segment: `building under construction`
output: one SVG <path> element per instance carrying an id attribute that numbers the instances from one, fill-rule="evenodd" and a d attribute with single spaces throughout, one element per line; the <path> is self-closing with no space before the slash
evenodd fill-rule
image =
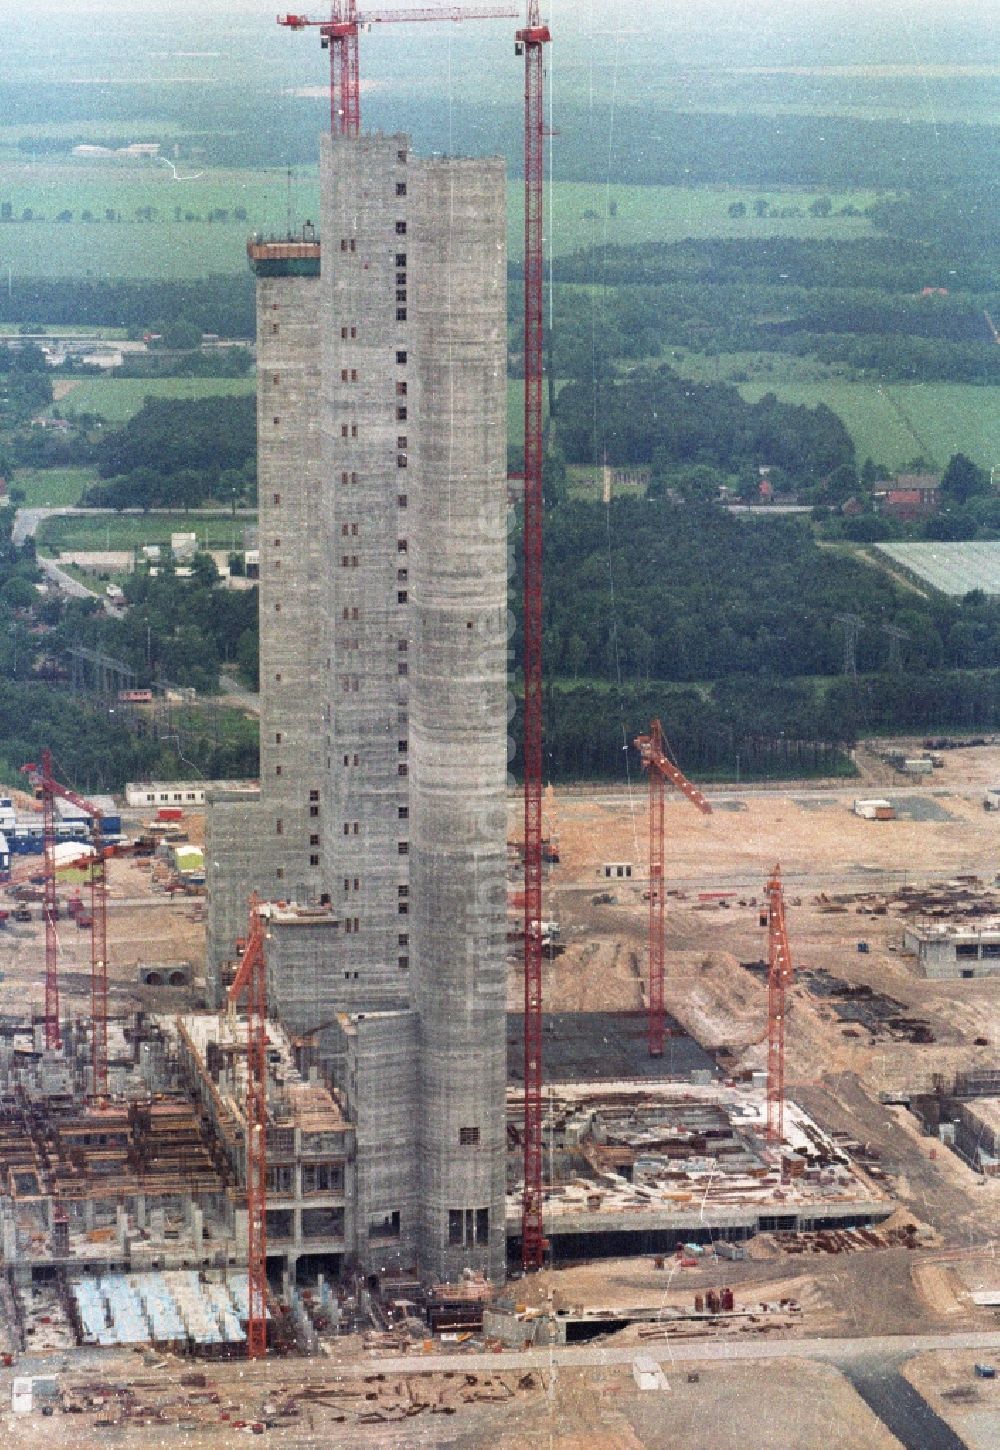
<path id="1" fill-rule="evenodd" d="M 269 1020 L 262 1027 L 265 1187 L 259 1206 L 272 1276 L 355 1273 L 453 1283 L 471 1270 L 499 1283 L 521 1238 L 525 1085 L 507 1090 L 506 632 L 507 628 L 504 171 L 500 162 L 415 158 L 404 135 L 323 140 L 321 236 L 249 243 L 258 299 L 261 777 L 259 791 L 217 791 L 207 814 L 207 985 L 213 1011 L 118 1025 L 107 1060 L 112 1106 L 79 1112 L 88 1047 L 86 1029 L 67 1034 L 62 1060 L 13 1031 L 3 1083 L 7 1259 L 67 1273 L 241 1273 L 253 1257 L 248 1159 L 252 1027 L 222 1007 L 243 968 L 250 893 L 260 895 Z M 545 1226 L 553 1256 L 668 1249 L 688 1240 L 743 1237 L 768 1224 L 869 1223 L 892 1208 L 797 1111 L 788 1145 L 764 1129 L 763 1084 L 746 1099 L 714 1087 L 629 1090 L 608 1082 L 554 1099 L 536 1121 L 548 1148 Z M 108 1285 L 105 1307 L 156 1303 L 169 1291 L 160 1284 Z"/>
<path id="2" fill-rule="evenodd" d="M 507 632 L 505 172 L 500 160 L 419 159 L 404 135 L 334 136 L 322 139 L 320 239 L 250 242 L 250 262 L 257 279 L 259 456 L 261 783 L 257 800 L 216 798 L 210 809 L 207 852 L 209 994 L 221 1004 L 252 891 L 279 905 L 268 920 L 269 999 L 290 1034 L 310 1041 L 315 1066 L 332 1074 L 358 1132 L 356 1255 L 359 1268 L 383 1263 L 383 1225 L 394 1225 L 396 1255 L 427 1278 L 453 1279 L 468 1267 L 503 1278 L 505 1158 L 504 1092 L 506 665 Z M 366 1157 L 362 1123 L 377 1113 Z"/>

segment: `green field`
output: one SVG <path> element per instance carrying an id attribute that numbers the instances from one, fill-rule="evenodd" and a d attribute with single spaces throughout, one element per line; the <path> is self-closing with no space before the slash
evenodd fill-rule
<path id="1" fill-rule="evenodd" d="M 96 471 L 91 468 L 18 469 L 13 480 L 14 487 L 25 490 L 24 506 L 39 507 L 76 505 L 85 489 L 98 481 Z"/>
<path id="2" fill-rule="evenodd" d="M 942 383 L 887 384 L 846 380 L 817 360 L 776 354 L 725 354 L 715 357 L 678 351 L 665 359 L 682 374 L 706 381 L 733 381 L 744 398 L 752 402 L 771 391 L 784 401 L 813 407 L 823 402 L 839 415 L 853 437 L 859 462 L 869 457 L 894 470 L 902 470 L 917 456 L 925 456 L 932 465 L 943 469 L 954 452 L 962 452 L 987 469 L 1000 464 L 1000 387 Z"/>
<path id="3" fill-rule="evenodd" d="M 10 201 L 16 219 L 30 208 L 37 220 L 8 224 L 2 230 L 2 258 L 16 276 L 177 279 L 244 270 L 246 237 L 252 231 L 285 233 L 289 212 L 286 172 L 210 170 L 196 179 L 175 181 L 166 167 L 60 161 L 37 164 L 0 162 L 0 201 Z M 557 254 L 595 245 L 681 240 L 687 237 L 790 236 L 847 239 L 870 233 L 870 223 L 861 217 L 810 218 L 807 208 L 818 192 L 715 187 L 617 186 L 558 182 L 550 188 L 546 231 Z M 292 177 L 291 215 L 294 228 L 319 215 L 318 175 L 308 171 Z M 523 225 L 523 185 L 514 179 L 507 186 L 510 257 L 521 257 Z M 776 208 L 797 208 L 801 216 L 755 219 L 751 204 L 762 195 Z M 874 199 L 867 192 L 833 196 L 835 210 L 849 201 L 861 209 Z M 727 208 L 734 201 L 746 203 L 747 217 L 730 219 Z M 230 213 L 227 221 L 208 223 L 207 214 L 220 207 Z M 157 220 L 136 220 L 137 208 L 155 207 Z M 244 207 L 248 220 L 235 221 L 231 212 Z M 108 209 L 122 216 L 120 222 L 103 219 Z M 72 221 L 54 221 L 63 210 L 72 213 Z M 82 221 L 82 212 L 89 211 L 98 220 Z"/>
<path id="4" fill-rule="evenodd" d="M 255 391 L 256 381 L 253 375 L 241 378 L 89 378 L 78 383 L 52 408 L 65 417 L 86 412 L 98 413 L 110 423 L 120 424 L 138 412 L 147 396 L 187 399 L 227 395 L 244 395 Z"/>
<path id="5" fill-rule="evenodd" d="M 1000 388 L 953 384 L 881 385 L 874 383 L 834 381 L 816 384 L 740 384 L 740 392 L 751 402 L 771 390 L 785 401 L 813 406 L 823 401 L 840 416 L 854 440 L 859 461 L 869 457 L 891 469 L 904 470 L 918 455 L 942 470 L 955 452 L 963 452 L 982 466 L 992 468 L 1000 451 Z"/>
<path id="6" fill-rule="evenodd" d="M 64 551 L 125 551 L 152 544 L 169 545 L 172 532 L 195 532 L 202 549 L 230 550 L 240 545 L 243 528 L 256 524 L 256 516 L 221 512 L 211 514 L 177 512 L 122 514 L 109 511 L 99 516 L 63 516 L 45 520 L 39 527 L 37 538 L 41 552 Z"/>
<path id="7" fill-rule="evenodd" d="M 545 228 L 556 256 L 595 246 L 679 241 L 688 238 L 772 237 L 777 236 L 847 240 L 871 234 L 871 224 L 865 217 L 838 217 L 818 218 L 808 215 L 808 205 L 821 194 L 830 194 L 835 211 L 849 202 L 861 210 L 875 200 L 872 193 L 837 194 L 787 189 L 760 190 L 738 187 L 621 186 L 564 182 L 550 187 Z M 508 189 L 509 256 L 519 260 L 523 249 L 523 189 L 521 183 L 511 182 Z M 760 196 L 776 208 L 800 210 L 800 216 L 754 218 L 752 204 Z M 734 202 L 744 202 L 748 215 L 735 219 L 728 216 L 728 207 Z"/>

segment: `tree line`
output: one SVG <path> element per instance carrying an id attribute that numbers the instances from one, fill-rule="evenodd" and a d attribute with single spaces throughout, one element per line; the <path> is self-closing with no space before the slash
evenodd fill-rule
<path id="1" fill-rule="evenodd" d="M 159 678 L 209 694 L 218 691 L 220 669 L 224 664 L 241 672 L 247 684 L 256 684 L 257 638 L 257 590 L 217 590 L 218 573 L 209 555 L 197 555 L 191 577 L 177 577 L 168 558 L 154 577 L 143 571 L 129 575 L 122 585 L 128 609 L 114 618 L 90 601 L 69 601 L 63 607 L 46 644 L 51 652 L 61 658 L 78 643 L 97 648 L 123 661 L 134 671 L 140 687 L 149 687 Z"/>
<path id="2" fill-rule="evenodd" d="M 857 666 L 864 673 L 885 673 L 890 667 L 890 641 L 883 624 L 904 630 L 899 659 L 904 678 L 916 682 L 935 669 L 989 669 L 1000 656 L 1000 602 L 975 593 L 961 600 L 935 595 L 927 599 L 899 586 L 887 573 L 816 543 L 809 521 L 787 516 L 741 519 L 712 503 L 620 498 L 607 505 L 568 499 L 547 510 L 545 525 L 545 655 L 547 672 L 564 680 L 699 682 L 758 678 L 773 682 L 837 675 L 842 665 L 843 637 L 837 614 L 857 613 L 866 622 L 857 643 Z M 520 572 L 511 583 L 512 610 L 520 616 Z M 801 720 L 789 731 L 812 738 Z M 515 660 L 520 661 L 520 632 L 515 633 Z"/>
<path id="3" fill-rule="evenodd" d="M 544 696 L 544 775 L 548 781 L 603 779 L 640 781 L 639 763 L 631 742 L 656 717 L 661 718 L 672 755 L 684 771 L 699 781 L 798 778 L 852 773 L 849 750 L 859 737 L 882 733 L 997 730 L 1000 726 L 1000 670 L 972 672 L 934 671 L 915 677 L 890 674 L 792 683 L 742 677 L 699 689 L 652 682 L 603 686 L 550 681 Z M 510 729 L 517 748 L 512 769 L 520 776 L 521 698 Z"/>
<path id="4" fill-rule="evenodd" d="M 553 258 L 554 282 L 608 285 L 660 285 L 698 281 L 711 285 L 734 284 L 836 289 L 863 289 L 889 294 L 918 294 L 925 287 L 939 287 L 963 294 L 994 294 L 997 288 L 995 241 L 986 254 L 980 248 L 962 247 L 960 251 L 923 239 L 893 236 L 873 236 L 838 240 L 777 236 L 766 238 L 744 237 L 602 245 Z M 520 262 L 510 263 L 510 276 L 520 278 L 523 274 Z"/>
<path id="5" fill-rule="evenodd" d="M 724 383 L 698 383 L 682 377 L 669 367 L 635 369 L 621 378 L 601 378 L 594 382 L 572 381 L 560 392 L 557 413 L 559 446 L 568 462 L 582 464 L 642 465 L 703 464 L 735 475 L 760 466 L 778 465 L 793 479 L 808 485 L 839 468 L 854 463 L 854 445 L 841 420 L 823 403 L 814 408 L 783 403 L 770 393 L 755 403 L 747 403 L 734 386 Z"/>
<path id="6" fill-rule="evenodd" d="M 146 398 L 141 409 L 120 428 L 106 433 L 96 448 L 97 471 L 107 481 L 86 491 L 83 501 L 87 506 L 117 508 L 196 507 L 209 498 L 234 503 L 256 498 L 256 400 L 252 394 L 211 396 L 195 399 Z"/>
<path id="7" fill-rule="evenodd" d="M 27 325 L 121 327 L 139 337 L 160 322 L 183 317 L 200 332 L 212 332 L 226 337 L 252 339 L 255 335 L 255 303 L 253 278 L 243 272 L 177 281 L 139 280 L 11 278 L 9 286 L 0 290 L 0 322 Z"/>

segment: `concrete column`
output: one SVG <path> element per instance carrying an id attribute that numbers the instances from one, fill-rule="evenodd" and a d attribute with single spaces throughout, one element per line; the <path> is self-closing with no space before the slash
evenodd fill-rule
<path id="1" fill-rule="evenodd" d="M 203 1210 L 192 1202 L 190 1216 L 190 1223 L 193 1246 L 197 1255 L 201 1256 L 203 1249 Z"/>
<path id="2" fill-rule="evenodd" d="M 420 1263 L 424 1276 L 455 1281 L 468 1266 L 502 1280 L 505 1267 L 505 973 L 507 556 L 506 551 L 506 339 L 505 172 L 501 161 L 435 160 L 414 165 L 416 225 L 411 247 L 416 265 L 417 467 L 420 480 L 410 546 L 414 646 L 410 703 L 411 905 L 415 1005 L 419 1015 Z"/>
<path id="3" fill-rule="evenodd" d="M 14 1264 L 18 1256 L 16 1220 L 13 1214 L 5 1213 L 0 1224 L 0 1235 L 2 1235 L 2 1249 L 4 1264 L 9 1267 Z"/>

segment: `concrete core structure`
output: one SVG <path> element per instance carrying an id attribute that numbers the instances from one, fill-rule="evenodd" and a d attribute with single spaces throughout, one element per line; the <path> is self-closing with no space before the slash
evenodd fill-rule
<path id="1" fill-rule="evenodd" d="M 417 1266 L 425 1278 L 452 1280 L 469 1268 L 503 1279 L 505 1166 L 506 378 L 505 176 L 502 161 L 415 157 L 405 135 L 322 138 L 321 239 L 249 244 L 258 305 L 261 778 L 259 797 L 215 795 L 206 836 L 209 995 L 216 1006 L 223 998 L 252 889 L 280 906 L 269 914 L 268 971 L 271 1008 L 338 1087 L 358 1133 L 356 1241 L 357 1267 Z"/>

